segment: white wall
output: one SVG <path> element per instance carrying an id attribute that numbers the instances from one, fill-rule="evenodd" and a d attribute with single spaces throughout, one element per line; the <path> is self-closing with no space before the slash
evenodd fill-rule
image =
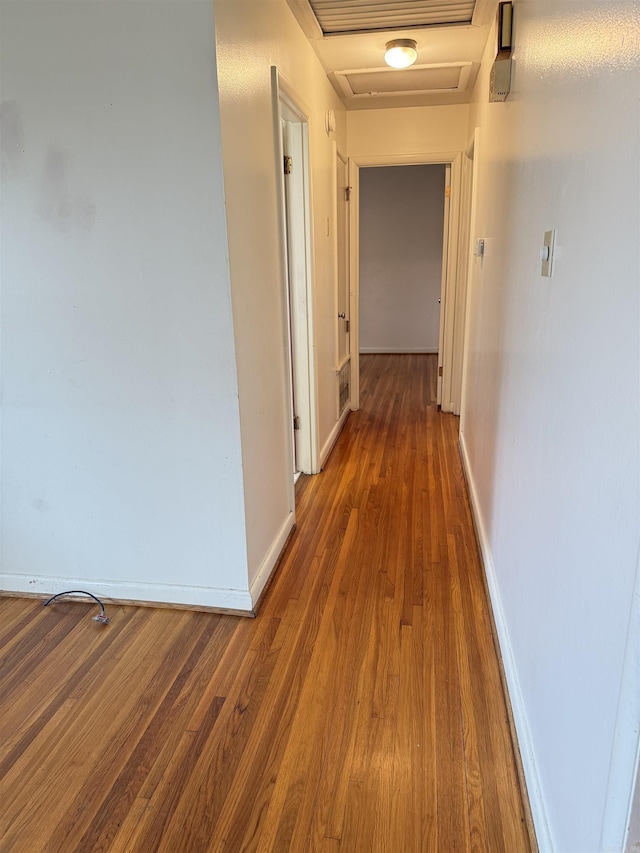
<path id="1" fill-rule="evenodd" d="M 165 3 L 10 2 L 3 0 L 1 58 L 2 86 L 2 588 L 11 590 L 55 592 L 73 586 L 120 597 L 249 608 L 239 427 L 223 193 L 212 6 L 209 0 Z"/>
<path id="2" fill-rule="evenodd" d="M 465 150 L 467 143 L 469 107 L 464 104 L 438 107 L 422 107 L 356 111 L 347 114 L 349 156 L 355 158 L 398 156 L 427 153 L 433 154 Z"/>
<path id="3" fill-rule="evenodd" d="M 470 294 L 468 359 L 463 407 L 463 442 L 522 749 L 542 850 L 575 851 L 617 850 L 631 784 L 629 769 L 638 728 L 638 694 L 625 695 L 637 669 L 638 636 L 630 637 L 627 670 L 624 663 L 639 540 L 639 234 L 638 2 L 607 3 L 584 0 L 519 0 L 515 6 L 515 74 L 512 92 L 506 104 L 488 104 L 488 61 L 476 88 L 469 129 L 480 125 L 478 210 L 473 236 L 486 238 L 486 258 L 475 262 Z M 541 278 L 539 255 L 545 229 L 558 229 L 554 277 Z"/>
<path id="4" fill-rule="evenodd" d="M 442 263 L 445 171 L 444 165 L 408 166 L 363 168 L 360 173 L 360 292 L 360 352 L 438 352 Z"/>
<path id="5" fill-rule="evenodd" d="M 278 215 L 279 167 L 276 163 L 270 70 L 274 64 L 311 111 L 309 126 L 312 179 L 314 319 L 319 447 L 325 444 L 336 424 L 336 390 L 335 357 L 336 311 L 334 281 L 333 226 L 326 235 L 326 220 L 334 221 L 332 141 L 324 130 L 325 111 L 331 107 L 336 112 L 338 127 L 334 136 L 343 149 L 347 146 L 345 112 L 310 46 L 284 0 L 216 0 L 217 47 L 228 229 L 240 403 L 250 581 L 260 586 L 292 520 L 288 474 L 288 434 L 290 429 L 287 399 L 284 290 L 279 245 Z"/>

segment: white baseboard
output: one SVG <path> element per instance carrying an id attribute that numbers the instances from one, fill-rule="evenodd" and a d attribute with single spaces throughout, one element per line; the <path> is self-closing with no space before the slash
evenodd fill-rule
<path id="1" fill-rule="evenodd" d="M 200 607 L 234 611 L 251 614 L 253 610 L 253 604 L 249 590 L 146 583 L 29 575 L 3 573 L 0 583 L 0 590 L 9 593 L 20 593 L 44 595 L 54 595 L 67 590 L 82 589 L 102 598 L 149 604 L 189 606 L 196 608 Z"/>
<path id="2" fill-rule="evenodd" d="M 527 788 L 528 795 L 540 853 L 552 853 L 555 849 L 551 833 L 544 801 L 523 698 L 520 686 L 493 562 L 474 479 L 463 434 L 460 434 L 459 444 L 468 487 L 471 505 L 477 531 L 484 570 L 487 581 L 504 670 Z"/>
<path id="3" fill-rule="evenodd" d="M 437 354 L 438 348 L 429 347 L 423 348 L 393 347 L 360 347 L 358 351 L 362 354 L 411 354 L 415 353 L 430 354 Z"/>
<path id="4" fill-rule="evenodd" d="M 274 569 L 283 550 L 289 536 L 295 524 L 295 512 L 290 512 L 281 529 L 271 546 L 260 566 L 256 576 L 250 585 L 250 595 L 252 603 L 252 609 L 256 604 Z"/>
<path id="5" fill-rule="evenodd" d="M 351 410 L 348 405 L 340 418 L 335 425 L 330 434 L 321 451 L 319 461 L 319 470 L 321 470 L 325 463 L 338 438 L 339 435 L 350 413 Z"/>

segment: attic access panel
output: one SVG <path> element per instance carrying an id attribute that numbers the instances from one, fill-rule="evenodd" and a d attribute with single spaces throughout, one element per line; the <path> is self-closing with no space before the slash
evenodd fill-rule
<path id="1" fill-rule="evenodd" d="M 322 31 L 326 35 L 384 30 L 396 30 L 417 27 L 452 24 L 470 24 L 473 16 L 476 0 L 379 0 L 375 3 L 368 0 L 308 0 Z"/>
<path id="2" fill-rule="evenodd" d="M 347 100 L 365 98 L 374 95 L 414 95 L 464 91 L 467 87 L 471 66 L 471 62 L 434 65 L 414 66 L 405 70 L 385 69 L 356 69 L 335 72 L 335 78 Z"/>

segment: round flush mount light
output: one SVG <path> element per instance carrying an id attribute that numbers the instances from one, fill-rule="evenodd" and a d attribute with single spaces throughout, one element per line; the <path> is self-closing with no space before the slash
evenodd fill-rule
<path id="1" fill-rule="evenodd" d="M 395 39 L 386 43 L 386 48 L 384 58 L 386 63 L 391 67 L 400 69 L 408 67 L 417 61 L 417 44 L 415 40 L 411 39 Z"/>

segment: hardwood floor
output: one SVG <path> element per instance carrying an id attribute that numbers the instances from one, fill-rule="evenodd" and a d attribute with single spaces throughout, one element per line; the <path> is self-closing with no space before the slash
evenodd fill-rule
<path id="1" fill-rule="evenodd" d="M 458 419 L 436 411 L 434 356 L 363 356 L 361 411 L 352 414 L 322 475 L 299 480 L 297 494 L 298 525 L 256 620 L 191 612 L 109 605 L 107 628 L 91 621 L 97 606 L 64 600 L 45 609 L 38 600 L 0 599 L 0 853 L 84 853 L 88 851 L 194 853 L 209 851 L 331 851 L 399 853 L 406 851 L 530 851 L 527 831 L 482 577 L 457 448 Z"/>

